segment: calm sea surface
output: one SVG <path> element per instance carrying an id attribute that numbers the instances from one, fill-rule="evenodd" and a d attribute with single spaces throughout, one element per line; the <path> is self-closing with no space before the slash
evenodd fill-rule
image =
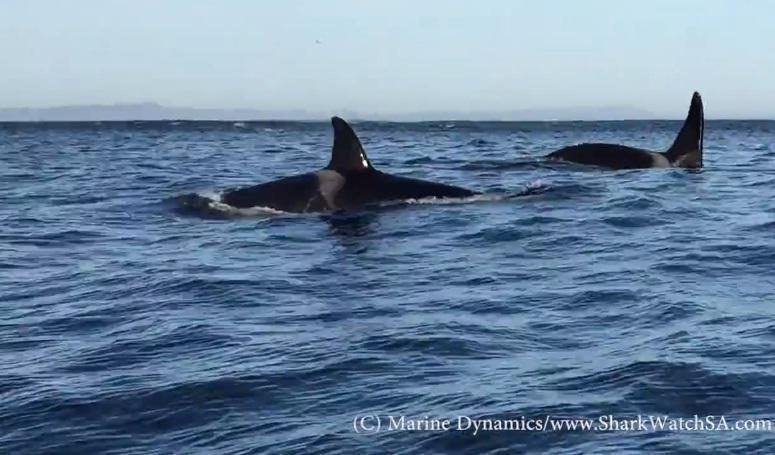
<path id="1" fill-rule="evenodd" d="M 681 122 L 569 123 L 354 123 L 374 166 L 388 172 L 451 183 L 496 195 L 526 191 L 530 194 L 509 201 L 493 198 L 445 204 L 422 201 L 340 215 L 257 215 L 213 219 L 179 211 L 172 198 L 191 191 L 205 194 L 323 167 L 328 162 L 332 137 L 329 123 L 144 122 L 140 123 L 0 124 L 0 454 L 495 453 L 772 453 L 775 448 L 775 423 L 770 431 L 732 431 L 740 419 L 775 419 L 775 122 L 706 122 L 704 170 L 609 171 L 543 162 L 539 157 L 562 146 L 583 141 L 607 141 L 663 150 L 672 142 Z M 633 419 L 639 416 L 726 420 L 730 431 L 649 430 L 617 431 L 474 429 L 473 421 L 558 421 L 562 418 Z M 449 430 L 421 431 L 391 428 L 401 417 L 408 421 L 449 421 Z"/>

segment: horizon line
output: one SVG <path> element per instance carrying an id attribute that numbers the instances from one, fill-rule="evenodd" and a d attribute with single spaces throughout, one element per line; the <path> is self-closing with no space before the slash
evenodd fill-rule
<path id="1" fill-rule="evenodd" d="M 606 106 L 519 108 L 488 111 L 484 110 L 462 112 L 452 109 L 382 113 L 366 113 L 344 108 L 330 113 L 294 108 L 281 109 L 237 108 L 208 108 L 177 106 L 168 106 L 153 101 L 147 102 L 118 102 L 111 104 L 78 104 L 41 107 L 0 107 L 0 122 L 121 122 L 144 121 L 281 122 L 324 122 L 334 115 L 345 117 L 352 121 L 410 123 L 449 121 L 458 122 L 571 122 L 604 121 L 664 121 L 683 120 L 685 115 L 658 115 L 646 109 L 623 105 L 610 105 Z M 705 119 L 712 121 L 717 120 L 760 121 L 775 120 L 775 114 L 756 114 L 752 115 L 727 115 Z"/>
<path id="2" fill-rule="evenodd" d="M 151 119 L 134 118 L 120 119 L 66 119 L 12 120 L 0 120 L 0 124 L 21 123 L 128 123 L 132 122 L 155 123 L 181 122 L 196 123 L 330 123 L 330 117 L 324 118 L 273 118 L 251 119 L 246 118 L 220 119 L 161 118 Z M 416 123 L 435 123 L 444 122 L 467 123 L 581 123 L 604 122 L 642 122 L 646 121 L 659 122 L 679 122 L 685 120 L 674 118 L 636 118 L 614 119 L 605 118 L 595 119 L 523 119 L 517 120 L 493 119 L 440 118 L 417 120 L 396 120 L 351 117 L 345 120 L 349 123 L 399 123 L 403 124 Z M 775 118 L 755 117 L 720 117 L 718 118 L 704 118 L 708 122 L 723 122 L 727 121 L 748 122 L 775 122 Z"/>

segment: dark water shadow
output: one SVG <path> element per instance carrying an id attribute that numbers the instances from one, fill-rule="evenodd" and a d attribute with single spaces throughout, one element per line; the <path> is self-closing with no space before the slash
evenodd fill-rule
<path id="1" fill-rule="evenodd" d="M 377 210 L 372 210 L 352 212 L 341 211 L 330 214 L 320 215 L 320 218 L 329 224 L 329 232 L 341 247 L 345 255 L 359 255 L 367 252 L 370 248 L 375 234 L 379 232 L 379 225 L 380 212 L 377 207 Z"/>
<path id="2" fill-rule="evenodd" d="M 378 226 L 379 213 L 378 212 L 379 207 L 375 207 L 376 210 L 358 211 L 351 212 L 341 211 L 330 214 L 321 215 L 320 218 L 329 223 L 329 232 L 335 236 L 352 238 L 357 237 L 363 237 L 373 233 L 375 226 Z"/>

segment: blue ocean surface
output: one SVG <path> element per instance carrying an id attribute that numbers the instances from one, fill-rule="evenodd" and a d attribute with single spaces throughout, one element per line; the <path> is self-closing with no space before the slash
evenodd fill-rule
<path id="1" fill-rule="evenodd" d="M 243 122 L 6 123 L 0 131 L 0 454 L 516 453 L 773 453 L 775 428 L 736 432 L 734 422 L 775 418 L 775 121 L 710 121 L 705 124 L 705 169 L 613 171 L 544 161 L 540 157 L 562 146 L 586 141 L 613 142 L 665 151 L 681 126 L 679 121 L 498 123 L 494 122 L 353 123 L 375 167 L 388 172 L 469 187 L 494 197 L 449 202 L 413 201 L 346 214 L 257 214 L 215 217 L 181 211 L 174 197 L 187 193 L 209 194 L 326 166 L 333 137 L 329 123 Z M 598 423 L 606 416 L 619 420 L 653 416 L 725 420 L 730 429 L 518 429 L 496 429 L 496 422 L 588 418 Z M 450 429 L 406 428 L 408 421 L 451 421 Z M 492 428 L 475 431 L 469 421 L 491 422 Z M 524 193 L 511 200 L 498 195 Z"/>

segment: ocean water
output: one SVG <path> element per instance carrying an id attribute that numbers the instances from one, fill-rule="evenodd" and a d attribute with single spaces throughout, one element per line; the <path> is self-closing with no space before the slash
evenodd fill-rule
<path id="1" fill-rule="evenodd" d="M 173 197 L 193 191 L 206 194 L 326 166 L 332 138 L 328 123 L 243 122 L 178 122 L 2 124 L 0 134 L 0 454 L 489 453 L 773 453 L 775 428 L 736 431 L 735 424 L 775 418 L 775 122 L 707 121 L 704 170 L 609 171 L 541 161 L 541 156 L 562 146 L 583 141 L 609 141 L 661 150 L 669 146 L 681 122 L 487 123 L 354 123 L 375 168 L 394 173 L 456 184 L 496 195 L 523 191 L 525 196 L 439 203 L 415 201 L 351 213 L 328 215 L 258 214 L 216 218 L 181 212 Z M 601 419 L 635 419 L 639 416 L 710 421 L 714 427 L 604 429 Z M 589 431 L 550 426 L 567 418 L 592 419 L 598 426 Z M 547 425 L 542 429 L 496 429 L 497 422 L 535 420 Z M 448 421 L 449 428 L 426 429 L 419 421 Z"/>

